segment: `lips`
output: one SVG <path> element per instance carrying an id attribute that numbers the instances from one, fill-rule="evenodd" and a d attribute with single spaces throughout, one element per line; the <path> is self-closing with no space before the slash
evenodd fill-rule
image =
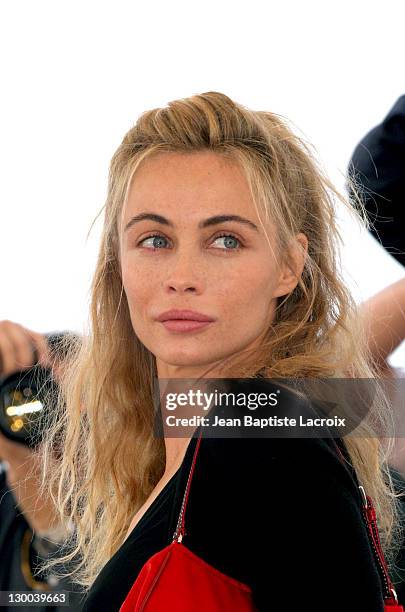
<path id="1" fill-rule="evenodd" d="M 211 325 L 213 321 L 199 321 L 188 319 L 181 320 L 177 319 L 169 319 L 160 323 L 170 332 L 180 332 L 182 333 L 187 332 L 191 332 L 206 328 L 206 327 Z"/>
<path id="2" fill-rule="evenodd" d="M 213 318 L 198 312 L 190 310 L 185 310 L 171 309 L 173 310 L 166 311 L 160 314 L 156 319 L 161 322 L 173 320 L 180 321 L 190 321 L 207 322 L 214 321 Z"/>

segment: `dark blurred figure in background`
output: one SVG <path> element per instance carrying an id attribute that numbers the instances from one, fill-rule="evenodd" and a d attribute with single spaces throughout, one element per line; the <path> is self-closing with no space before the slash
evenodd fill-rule
<path id="1" fill-rule="evenodd" d="M 60 591 L 69 591 L 69 605 L 56 605 L 27 604 L 23 607 L 7 606 L 9 610 L 25 610 L 29 612 L 53 612 L 68 611 L 77 612 L 81 610 L 79 590 L 65 580 L 61 582 L 51 575 L 43 576 L 40 571 L 40 565 L 48 556 L 54 554 L 65 538 L 66 532 L 56 521 L 52 500 L 41 498 L 39 494 L 40 471 L 35 450 L 25 443 L 12 439 L 0 431 L 0 591 L 17 591 L 25 593 L 49 594 Z M 0 391 L 7 378 L 16 372 L 28 371 L 34 364 L 50 370 L 56 381 L 61 363 L 44 336 L 11 321 L 0 321 Z"/>
<path id="2" fill-rule="evenodd" d="M 371 226 L 370 231 L 384 249 L 398 261 L 401 265 L 405 266 L 405 94 L 397 101 L 383 121 L 366 135 L 356 147 L 349 165 L 349 195 L 356 200 L 351 183 L 365 205 Z M 393 404 L 395 425 L 398 433 L 390 462 L 391 472 L 398 494 L 405 490 L 405 393 L 405 365 L 395 368 L 390 365 L 388 359 L 390 355 L 405 339 L 405 277 L 376 294 L 362 304 L 362 310 L 370 343 L 371 354 L 379 365 L 382 377 L 397 382 L 393 384 L 387 383 L 387 391 Z M 397 560 L 397 568 L 393 572 L 394 581 L 400 603 L 405 606 L 405 540 Z M 403 517 L 402 523 L 405 528 L 405 498 L 400 497 Z"/>
<path id="3" fill-rule="evenodd" d="M 405 266 L 405 95 L 402 95 L 397 101 L 383 121 L 369 132 L 356 147 L 349 165 L 349 175 L 358 187 L 373 226 L 372 233 L 388 252 L 396 258 L 398 262 Z"/>

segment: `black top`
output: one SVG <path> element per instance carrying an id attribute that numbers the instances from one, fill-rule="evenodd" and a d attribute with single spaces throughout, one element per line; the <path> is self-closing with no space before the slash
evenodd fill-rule
<path id="1" fill-rule="evenodd" d="M 185 517 L 186 534 L 181 543 L 220 571 L 250 586 L 259 612 L 289 611 L 384 612 L 382 584 L 373 555 L 361 511 L 361 496 L 353 477 L 337 456 L 333 440 L 292 438 L 279 439 L 229 438 L 216 439 L 204 437 L 201 441 L 191 485 Z M 190 440 L 182 465 L 147 510 L 126 541 L 104 567 L 90 589 L 83 610 L 87 612 L 117 612 L 143 565 L 152 555 L 171 543 L 176 525 L 197 439 Z"/>

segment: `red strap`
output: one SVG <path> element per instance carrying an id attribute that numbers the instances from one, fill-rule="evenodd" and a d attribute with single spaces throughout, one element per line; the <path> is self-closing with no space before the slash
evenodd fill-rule
<path id="1" fill-rule="evenodd" d="M 383 577 L 384 586 L 386 595 L 384 601 L 386 610 L 392 612 L 404 612 L 403 606 L 398 603 L 397 595 L 389 575 L 387 566 L 381 545 L 377 524 L 376 515 L 371 498 L 364 493 L 366 501 L 362 508 L 363 515 L 366 521 L 367 528 L 376 558 Z"/>
<path id="2" fill-rule="evenodd" d="M 389 575 L 388 569 L 382 548 L 379 535 L 375 511 L 372 500 L 365 492 L 363 487 L 356 482 L 356 486 L 360 489 L 363 497 L 362 512 L 366 525 L 371 544 L 383 582 L 384 589 L 385 593 L 384 598 L 385 612 L 405 612 L 403 606 L 398 603 L 397 595 Z M 346 467 L 346 460 L 342 451 L 336 441 L 334 440 L 339 458 Z"/>
<path id="3" fill-rule="evenodd" d="M 201 442 L 202 434 L 202 429 L 200 425 L 200 433 L 197 442 L 190 471 L 189 474 L 185 492 L 183 499 L 179 516 L 175 532 L 173 536 L 173 540 L 177 539 L 180 543 L 186 533 L 185 528 L 185 515 L 188 499 L 191 482 L 194 471 L 196 461 L 199 448 Z"/>

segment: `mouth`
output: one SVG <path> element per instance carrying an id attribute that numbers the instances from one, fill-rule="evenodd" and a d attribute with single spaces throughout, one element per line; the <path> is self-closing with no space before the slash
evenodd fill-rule
<path id="1" fill-rule="evenodd" d="M 161 322 L 168 331 L 183 333 L 196 331 L 207 327 L 215 321 L 212 317 L 196 311 L 184 309 L 171 309 L 160 314 L 156 319 L 157 321 Z"/>
<path id="2" fill-rule="evenodd" d="M 168 319 L 161 322 L 167 330 L 174 332 L 190 332 L 205 328 L 210 325 L 214 321 L 200 321 L 188 319 Z"/>

